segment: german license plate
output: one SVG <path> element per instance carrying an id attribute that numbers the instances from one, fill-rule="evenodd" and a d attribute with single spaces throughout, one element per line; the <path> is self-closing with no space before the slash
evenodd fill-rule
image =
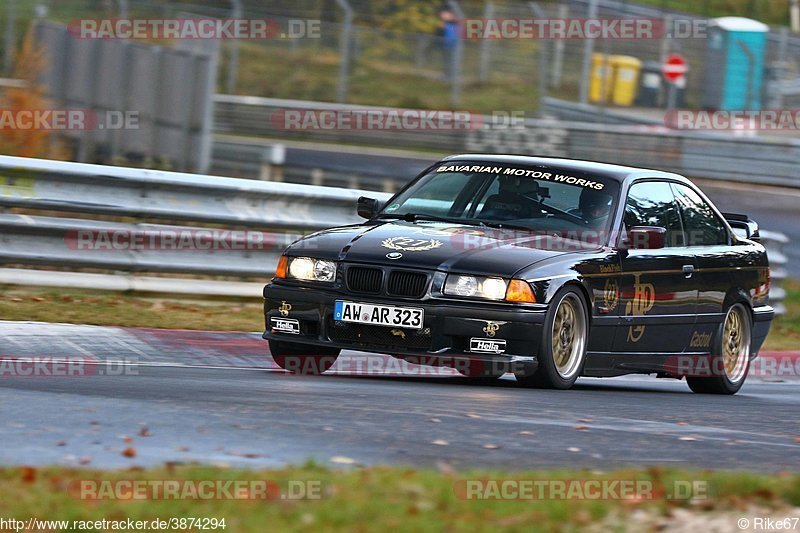
<path id="1" fill-rule="evenodd" d="M 382 326 L 418 329 L 423 328 L 424 310 L 419 308 L 410 308 L 385 305 L 371 304 L 342 301 L 335 301 L 334 316 L 335 321 L 378 325 Z"/>

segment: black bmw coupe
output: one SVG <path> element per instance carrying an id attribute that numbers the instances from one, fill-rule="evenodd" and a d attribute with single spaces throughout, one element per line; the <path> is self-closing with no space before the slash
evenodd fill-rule
<path id="1" fill-rule="evenodd" d="M 721 213 L 696 186 L 683 176 L 659 171 L 568 159 L 473 154 L 448 157 L 434 164 L 386 202 L 361 197 L 357 208 L 365 223 L 325 230 L 302 238 L 283 252 L 273 281 L 264 288 L 266 329 L 264 336 L 277 363 L 287 370 L 319 374 L 332 366 L 341 349 L 387 354 L 421 364 L 449 366 L 470 377 L 493 379 L 511 371 L 522 385 L 567 389 L 581 376 L 609 377 L 638 372 L 686 380 L 694 392 L 729 394 L 739 391 L 768 332 L 774 314 L 768 299 L 770 278 L 768 260 L 755 223 L 744 215 Z"/>

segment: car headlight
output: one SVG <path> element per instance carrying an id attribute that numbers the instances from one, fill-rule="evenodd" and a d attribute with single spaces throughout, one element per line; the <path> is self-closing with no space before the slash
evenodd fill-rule
<path id="1" fill-rule="evenodd" d="M 536 303 L 536 298 L 530 284 L 523 280 L 515 279 L 508 281 L 498 277 L 484 277 L 464 275 L 448 275 L 443 291 L 445 295 L 465 297 L 473 297 L 494 300 L 505 300 L 509 302 L 528 303 Z"/>
<path id="2" fill-rule="evenodd" d="M 304 281 L 309 281 L 330 282 L 334 281 L 336 274 L 336 263 L 332 261 L 316 259 L 307 257 L 297 257 L 288 259 L 288 277 Z"/>
<path id="3" fill-rule="evenodd" d="M 481 277 L 462 275 L 448 275 L 444 289 L 444 293 L 451 296 L 472 297 L 476 297 L 494 300 L 501 300 L 506 297 L 507 283 L 504 279 L 496 277 Z"/>

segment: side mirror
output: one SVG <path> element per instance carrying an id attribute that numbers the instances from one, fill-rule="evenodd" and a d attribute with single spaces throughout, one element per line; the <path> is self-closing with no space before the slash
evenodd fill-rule
<path id="1" fill-rule="evenodd" d="M 382 207 L 382 203 L 375 199 L 363 196 L 358 198 L 357 207 L 357 214 L 366 219 L 370 219 L 374 217 Z"/>
<path id="2" fill-rule="evenodd" d="M 629 229 L 626 244 L 629 249 L 660 249 L 665 247 L 666 229 L 662 227 L 650 226 L 637 226 Z"/>

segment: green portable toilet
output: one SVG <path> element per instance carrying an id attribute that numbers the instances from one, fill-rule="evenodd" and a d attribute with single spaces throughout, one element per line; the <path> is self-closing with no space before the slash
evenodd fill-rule
<path id="1" fill-rule="evenodd" d="M 718 110 L 757 110 L 761 108 L 761 96 L 765 57 L 769 27 L 761 22 L 741 17 L 723 17 L 710 20 L 708 31 L 704 92 L 702 103 L 704 108 Z"/>

